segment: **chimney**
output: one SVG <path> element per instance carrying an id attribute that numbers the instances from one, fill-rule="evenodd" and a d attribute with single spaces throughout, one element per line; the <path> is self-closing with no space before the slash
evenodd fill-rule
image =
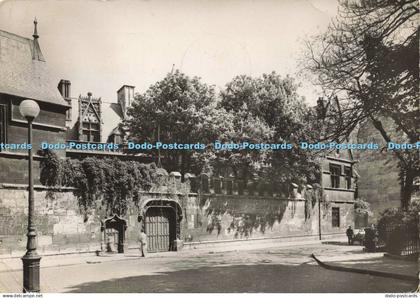
<path id="1" fill-rule="evenodd" d="M 70 108 L 67 110 L 66 115 L 66 126 L 69 127 L 70 127 L 72 119 L 72 113 L 71 94 L 71 83 L 69 80 L 65 80 L 61 79 L 58 85 L 58 89 L 60 93 L 69 106 Z"/>
<path id="2" fill-rule="evenodd" d="M 134 99 L 134 92 L 135 86 L 123 85 L 117 92 L 117 94 L 118 102 L 121 107 L 123 115 L 123 118 L 126 118 L 128 109 L 131 105 L 131 104 Z"/>
<path id="3" fill-rule="evenodd" d="M 60 93 L 63 97 L 65 100 L 69 99 L 71 95 L 70 96 L 70 92 L 71 82 L 69 80 L 65 80 L 61 79 L 58 85 L 58 89 Z"/>

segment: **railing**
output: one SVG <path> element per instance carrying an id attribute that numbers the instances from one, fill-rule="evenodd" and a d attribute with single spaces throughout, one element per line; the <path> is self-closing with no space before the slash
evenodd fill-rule
<path id="1" fill-rule="evenodd" d="M 417 224 L 402 224 L 386 225 L 379 237 L 385 242 L 386 246 L 386 251 L 391 254 L 397 255 L 404 256 L 412 255 L 420 252 L 419 230 Z"/>

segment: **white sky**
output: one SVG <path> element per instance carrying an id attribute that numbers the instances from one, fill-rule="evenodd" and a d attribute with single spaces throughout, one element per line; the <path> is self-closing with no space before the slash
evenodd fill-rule
<path id="1" fill-rule="evenodd" d="M 136 86 L 136 92 L 144 92 L 150 85 L 164 77 L 171 70 L 172 65 L 191 76 L 198 75 L 205 82 L 221 88 L 236 75 L 243 74 L 257 76 L 274 70 L 282 75 L 297 75 L 297 62 L 302 50 L 302 39 L 325 29 L 331 17 L 335 15 L 337 7 L 336 0 L 261 0 L 257 1 L 221 0 L 184 0 L 172 1 L 150 0 L 146 1 L 126 0 L 103 1 L 85 0 L 44 0 L 34 1 L 0 0 L 0 29 L 30 38 L 33 31 L 33 18 L 37 17 L 41 48 L 50 68 L 57 76 L 57 81 L 62 78 L 71 80 L 73 97 L 90 92 L 106 101 L 116 101 L 116 91 L 124 84 Z M 308 102 L 315 103 L 317 96 L 305 78 L 299 78 L 304 84 L 300 92 L 307 97 Z"/>

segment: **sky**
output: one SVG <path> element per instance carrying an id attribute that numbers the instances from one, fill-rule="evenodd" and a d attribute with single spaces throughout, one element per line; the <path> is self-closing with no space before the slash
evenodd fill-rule
<path id="1" fill-rule="evenodd" d="M 336 15 L 337 0 L 180 0 L 176 1 L 148 0 L 0 0 L 0 29 L 23 36 L 32 38 L 34 16 L 38 21 L 39 42 L 48 66 L 57 79 L 69 79 L 72 84 L 72 98 L 90 92 L 108 102 L 116 102 L 116 91 L 124 84 L 136 86 L 135 91 L 142 93 L 152 84 L 163 78 L 174 67 L 190 76 L 199 76 L 203 81 L 220 89 L 236 75 L 244 74 L 256 77 L 274 71 L 284 76 L 288 74 L 297 78 L 302 85 L 299 91 L 313 105 L 318 97 L 318 91 L 299 73 L 298 62 L 303 50 L 303 40 L 326 29 L 329 22 Z"/>

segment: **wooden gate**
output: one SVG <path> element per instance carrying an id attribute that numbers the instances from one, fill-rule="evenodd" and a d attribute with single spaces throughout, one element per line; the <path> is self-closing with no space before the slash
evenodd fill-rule
<path id="1" fill-rule="evenodd" d="M 117 230 L 113 228 L 106 228 L 105 230 L 105 234 L 106 252 L 112 253 L 110 252 L 118 252 L 119 236 L 118 230 Z"/>
<path id="2" fill-rule="evenodd" d="M 146 233 L 147 237 L 147 252 L 153 252 L 168 251 L 173 250 L 174 241 L 176 236 L 176 230 L 175 213 L 173 208 L 169 207 L 160 206 L 158 207 L 151 207 L 146 211 L 145 226 Z"/>

